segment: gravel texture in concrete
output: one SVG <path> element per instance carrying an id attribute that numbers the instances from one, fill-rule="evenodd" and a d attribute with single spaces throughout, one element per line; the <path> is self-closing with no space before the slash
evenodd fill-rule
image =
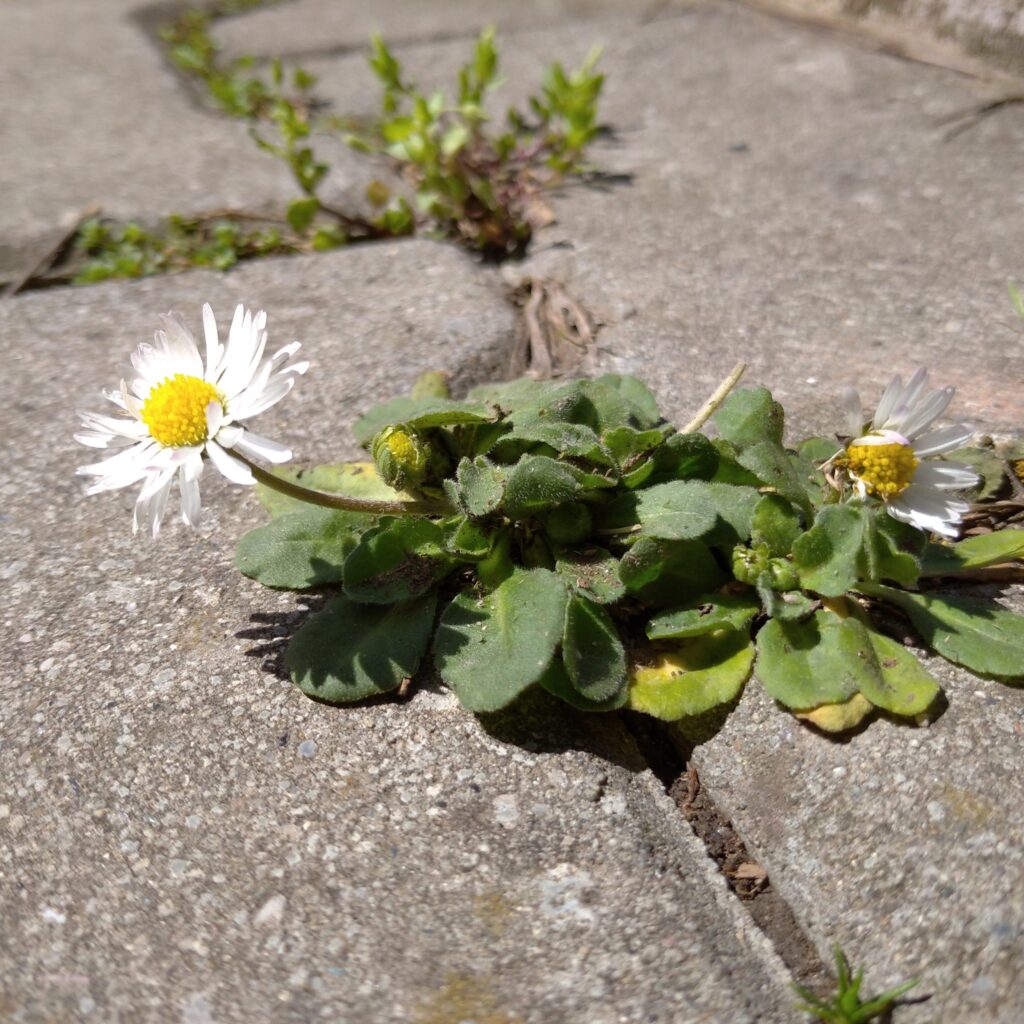
<path id="1" fill-rule="evenodd" d="M 204 476 L 205 519 L 197 534 L 170 522 L 156 545 L 130 537 L 128 491 L 86 500 L 71 472 L 90 455 L 70 441 L 76 407 L 95 407 L 98 391 L 167 306 L 182 310 L 197 328 L 203 299 L 225 319 L 237 299 L 269 308 L 271 339 L 301 338 L 314 365 L 294 393 L 260 428 L 294 445 L 302 460 L 355 454 L 347 425 L 369 402 L 403 391 L 422 369 L 449 368 L 461 383 L 491 377 L 513 329 L 495 277 L 445 245 L 411 242 L 252 265 L 226 276 L 203 273 L 23 296 L 0 307 L 5 369 L 1 400 L 10 414 L 4 440 L 4 666 L 0 707 L 0 919 L 0 1016 L 9 1021 L 242 1021 L 451 1022 L 752 1022 L 790 1020 L 786 971 L 738 905 L 615 719 L 581 721 L 543 703 L 522 716 L 478 721 L 428 679 L 409 703 L 390 699 L 342 711 L 307 700 L 280 672 L 280 647 L 320 598 L 270 592 L 241 577 L 231 565 L 234 541 L 263 518 L 251 494 Z"/>
<path id="2" fill-rule="evenodd" d="M 913 995 L 932 995 L 926 1003 L 902 1008 L 894 1018 L 902 1024 L 961 1021 L 983 1024 L 1014 1024 L 1024 1017 L 1024 974 L 1020 963 L 1024 934 L 1024 785 L 1019 768 L 1024 742 L 1024 691 L 976 677 L 933 657 L 926 663 L 943 685 L 948 707 L 927 729 L 881 719 L 845 742 L 828 740 L 781 712 L 754 682 L 722 730 L 693 755 L 703 781 L 721 811 L 739 831 L 826 960 L 834 943 L 839 943 L 853 962 L 867 966 L 867 988 L 876 992 L 914 976 L 923 979 Z M 1024 611 L 1024 594 L 1012 602 L 1018 612 Z"/>

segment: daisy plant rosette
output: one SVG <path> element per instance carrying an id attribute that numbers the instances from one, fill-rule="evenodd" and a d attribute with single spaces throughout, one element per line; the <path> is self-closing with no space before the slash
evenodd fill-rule
<path id="1" fill-rule="evenodd" d="M 134 526 L 156 535 L 177 479 L 183 520 L 194 527 L 200 512 L 198 481 L 207 461 L 234 483 L 252 484 L 270 520 L 242 536 L 234 560 L 244 574 L 273 589 L 316 590 L 327 598 L 298 628 L 282 657 L 296 686 L 321 702 L 343 704 L 406 689 L 428 659 L 468 711 L 498 712 L 534 692 L 596 714 L 630 708 L 700 734 L 730 711 L 753 677 L 785 709 L 826 731 L 849 730 L 875 711 L 911 719 L 931 713 L 941 686 L 886 625 L 894 614 L 909 622 L 926 648 L 974 671 L 1010 679 L 1024 673 L 1024 621 L 990 599 L 935 590 L 934 581 L 1024 560 L 1024 530 L 1007 530 L 954 542 L 973 497 L 976 474 L 955 457 L 971 433 L 967 426 L 938 426 L 953 389 L 928 390 L 925 371 L 890 385 L 870 422 L 851 395 L 842 434 L 786 443 L 784 410 L 765 387 L 739 388 L 740 364 L 681 430 L 662 414 L 655 396 L 638 378 L 617 374 L 578 380 L 522 380 L 480 385 L 458 400 L 446 394 L 440 374 L 427 374 L 411 391 L 368 409 L 351 428 L 367 459 L 293 469 L 288 448 L 251 431 L 249 421 L 284 397 L 307 366 L 294 361 L 296 343 L 266 356 L 266 316 L 238 310 L 222 347 L 211 309 L 204 308 L 205 362 L 183 320 L 168 314 L 153 344 L 139 346 L 132 359 L 135 375 L 109 394 L 119 416 L 84 415 L 80 442 L 116 452 L 83 470 L 94 492 L 140 484 Z"/>

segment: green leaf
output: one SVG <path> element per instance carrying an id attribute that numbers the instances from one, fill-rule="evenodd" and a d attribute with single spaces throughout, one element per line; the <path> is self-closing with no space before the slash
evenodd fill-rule
<path id="1" fill-rule="evenodd" d="M 551 381 L 536 381 L 529 378 L 520 378 L 512 381 L 479 385 L 468 391 L 467 400 L 492 405 L 508 414 L 538 406 L 562 389 L 564 385 Z"/>
<path id="2" fill-rule="evenodd" d="M 526 455 L 508 473 L 503 502 L 503 509 L 510 518 L 522 518 L 540 513 L 574 498 L 583 490 L 571 467 L 546 456 Z"/>
<path id="3" fill-rule="evenodd" d="M 723 438 L 741 449 L 766 441 L 782 444 L 784 425 L 784 412 L 782 406 L 773 400 L 770 392 L 764 388 L 733 390 L 714 415 L 714 422 Z"/>
<path id="4" fill-rule="evenodd" d="M 898 715 L 910 716 L 922 713 L 929 707 L 942 688 L 913 654 L 896 641 L 866 627 L 865 632 L 874 651 L 878 672 L 877 680 L 869 687 L 862 686 L 861 691 L 872 704 Z"/>
<path id="5" fill-rule="evenodd" d="M 655 397 L 646 385 L 636 377 L 628 375 L 606 374 L 596 379 L 595 383 L 616 392 L 626 408 L 630 425 L 642 429 L 653 428 L 664 422 Z"/>
<path id="6" fill-rule="evenodd" d="M 948 660 L 979 673 L 1011 679 L 1024 677 L 1024 617 L 1011 613 L 992 601 L 963 596 L 914 593 L 877 585 L 866 585 L 858 588 L 868 594 L 895 605 L 905 611 L 927 645 Z"/>
<path id="7" fill-rule="evenodd" d="M 842 703 L 866 687 L 870 689 L 876 680 L 872 648 L 860 623 L 852 619 L 841 619 L 828 611 L 820 610 L 809 619 L 802 621 L 769 620 L 758 634 L 756 673 L 768 694 L 793 710 L 804 711 L 826 704 Z"/>
<path id="8" fill-rule="evenodd" d="M 626 661 L 624 649 L 614 622 L 600 605 L 575 593 L 570 597 L 566 608 L 563 641 L 563 660 L 569 678 L 574 688 L 590 701 L 600 702 L 612 699 L 624 686 L 626 679 Z"/>
<path id="9" fill-rule="evenodd" d="M 319 200 L 313 196 L 294 200 L 287 206 L 287 220 L 292 229 L 299 234 L 303 234 L 311 224 L 320 207 Z"/>
<path id="10" fill-rule="evenodd" d="M 435 427 L 486 422 L 491 418 L 488 409 L 482 404 L 471 402 L 462 402 L 436 397 L 415 398 L 404 396 L 374 406 L 354 423 L 352 430 L 358 443 L 366 447 L 385 426 L 401 424 L 420 430 Z"/>
<path id="11" fill-rule="evenodd" d="M 924 540 L 918 531 L 908 530 L 885 513 L 856 502 L 823 507 L 818 513 L 812 528 L 796 540 L 793 547 L 793 561 L 799 573 L 802 587 L 826 596 L 839 596 L 852 589 L 857 582 L 890 579 L 911 586 L 918 578 L 919 564 L 915 553 L 900 549 L 904 545 L 917 545 Z"/>
<path id="12" fill-rule="evenodd" d="M 809 520 L 813 514 L 806 490 L 789 455 L 780 444 L 770 441 L 762 441 L 743 449 L 738 456 L 738 463 L 751 472 L 763 483 L 771 487 L 803 511 Z"/>
<path id="13" fill-rule="evenodd" d="M 563 549 L 557 553 L 556 570 L 566 581 L 571 588 L 601 604 L 609 604 L 615 602 L 625 594 L 625 587 L 619 577 L 619 561 L 605 549 L 597 547 L 581 549 Z"/>
<path id="14" fill-rule="evenodd" d="M 461 517 L 447 524 L 445 531 L 445 549 L 457 558 L 464 561 L 479 561 L 487 557 L 494 545 L 494 536 L 492 532 L 481 528 L 479 524 L 469 519 Z"/>
<path id="15" fill-rule="evenodd" d="M 950 546 L 935 544 L 929 544 L 925 551 L 922 564 L 922 575 L 940 575 L 967 571 L 1017 561 L 1024 561 L 1024 529 L 1006 529 L 972 537 Z"/>
<path id="16" fill-rule="evenodd" d="M 286 661 L 293 681 L 309 696 L 333 703 L 351 702 L 391 690 L 415 674 L 429 643 L 436 604 L 436 592 L 431 592 L 413 601 L 391 605 L 370 605 L 355 603 L 342 596 L 333 599 L 300 628 L 288 647 Z"/>
<path id="17" fill-rule="evenodd" d="M 751 517 L 759 495 L 755 490 L 731 485 L 694 480 L 685 480 L 659 484 L 636 493 L 636 514 L 644 536 L 665 539 L 694 539 L 716 531 L 715 541 L 749 538 Z"/>
<path id="18" fill-rule="evenodd" d="M 626 687 L 622 687 L 609 699 L 602 701 L 589 700 L 576 690 L 570 680 L 561 658 L 555 657 L 537 682 L 541 687 L 571 706 L 585 712 L 605 712 L 619 709 L 625 705 L 628 699 L 628 691 Z"/>
<path id="19" fill-rule="evenodd" d="M 620 578 L 628 591 L 645 604 L 655 607 L 675 606 L 691 598 L 712 592 L 726 582 L 727 577 L 707 547 L 699 541 L 664 541 L 641 537 L 623 557 L 619 565 Z"/>
<path id="20" fill-rule="evenodd" d="M 555 573 L 542 569 L 516 570 L 491 593 L 480 597 L 468 592 L 458 595 L 443 613 L 435 638 L 434 649 L 437 667 L 444 681 L 457 695 L 464 706 L 473 711 L 495 711 L 507 705 L 544 674 L 562 638 L 568 594 L 564 581 Z"/>
<path id="21" fill-rule="evenodd" d="M 383 519 L 378 527 L 366 531 L 344 562 L 344 587 L 346 596 L 355 601 L 376 604 L 389 604 L 408 600 L 427 592 L 455 566 L 445 548 L 443 528 L 426 518 L 405 518 Z"/>
<path id="22" fill-rule="evenodd" d="M 829 596 L 839 596 L 852 589 L 858 579 L 858 568 L 864 541 L 864 507 L 852 504 L 825 506 L 819 511 L 813 527 L 799 538 L 793 546 L 793 561 L 799 572 L 802 586 L 817 593 Z"/>
<path id="23" fill-rule="evenodd" d="M 459 505 L 469 516 L 478 518 L 491 514 L 499 508 L 503 497 L 506 479 L 506 470 L 496 465 L 482 455 L 473 459 L 463 458 L 457 466 L 455 496 Z"/>
<path id="24" fill-rule="evenodd" d="M 403 494 L 389 487 L 380 478 L 373 462 L 350 462 L 346 463 L 320 465 L 305 469 L 288 466 L 275 467 L 272 471 L 274 475 L 314 490 L 370 500 L 402 500 Z M 319 507 L 281 493 L 262 484 L 257 484 L 256 490 L 258 498 L 271 515 L 276 518 L 287 513 L 307 511 Z M 367 526 L 372 525 L 375 520 L 368 516 L 365 520 Z"/>
<path id="25" fill-rule="evenodd" d="M 651 483 L 660 482 L 664 479 L 687 480 L 710 480 L 716 472 L 719 461 L 718 451 L 709 439 L 700 433 L 676 433 L 667 438 L 664 444 L 655 451 L 653 456 L 654 470 Z"/>
<path id="26" fill-rule="evenodd" d="M 719 632 L 684 640 L 657 654 L 654 664 L 635 667 L 630 674 L 629 707 L 667 721 L 699 715 L 736 698 L 750 674 L 754 658 L 754 646 L 746 634 L 732 629 L 725 629 Z"/>
<path id="27" fill-rule="evenodd" d="M 601 442 L 597 434 L 589 427 L 580 424 L 556 423 L 534 420 L 515 425 L 512 432 L 502 437 L 496 446 L 495 453 L 500 459 L 512 444 L 523 441 L 547 445 L 562 455 L 586 460 L 603 467 L 612 467 L 616 464 L 611 453 Z"/>
<path id="28" fill-rule="evenodd" d="M 777 494 L 767 494 L 760 499 L 755 507 L 751 521 L 751 537 L 753 545 L 765 545 L 771 557 L 786 557 L 791 553 L 794 543 L 801 534 L 800 517 L 789 501 Z"/>
<path id="29" fill-rule="evenodd" d="M 650 620 L 646 629 L 649 639 L 656 640 L 688 638 L 727 628 L 743 632 L 760 609 L 760 602 L 753 590 L 737 594 L 722 593 L 716 594 L 705 594 L 683 606 L 661 613 Z"/>
<path id="30" fill-rule="evenodd" d="M 356 545 L 359 531 L 365 528 L 367 517 L 357 514 L 305 506 L 305 511 L 283 514 L 269 523 L 248 532 L 239 540 L 235 561 L 236 567 L 244 574 L 269 587 L 293 589 L 304 589 L 342 581 L 342 565 L 348 554 Z"/>

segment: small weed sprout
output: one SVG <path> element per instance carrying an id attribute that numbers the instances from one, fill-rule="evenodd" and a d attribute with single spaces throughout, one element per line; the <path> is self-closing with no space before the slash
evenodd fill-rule
<path id="1" fill-rule="evenodd" d="M 917 979 L 905 982 L 864 1003 L 859 996 L 863 980 L 863 969 L 851 975 L 850 964 L 838 945 L 832 948 L 837 970 L 836 994 L 828 1002 L 816 996 L 810 990 L 798 985 L 793 986 L 804 1002 L 796 1007 L 801 1011 L 807 1013 L 826 1024 L 865 1024 L 882 1016 L 891 1010 L 899 998 L 920 983 Z"/>
<path id="2" fill-rule="evenodd" d="M 379 36 L 373 38 L 370 65 L 382 86 L 381 119 L 374 133 L 349 133 L 347 141 L 361 151 L 386 153 L 415 193 L 415 215 L 404 198 L 390 199 L 381 183 L 375 183 L 382 201 L 388 203 L 382 215 L 389 226 L 405 226 L 417 216 L 436 232 L 491 256 L 521 253 L 536 227 L 548 221 L 551 215 L 538 196 L 561 182 L 567 175 L 583 171 L 583 151 L 598 133 L 597 104 L 605 77 L 594 70 L 600 51 L 592 51 L 581 67 L 568 75 L 559 62 L 549 67 L 539 93 L 529 98 L 529 114 L 512 107 L 506 114 L 504 131 L 493 131 L 486 107 L 487 98 L 500 84 L 498 50 L 493 29 L 486 29 L 478 38 L 472 59 L 459 69 L 454 103 L 441 90 L 426 95 L 404 77 L 401 64 Z"/>
<path id="3" fill-rule="evenodd" d="M 450 239 L 491 258 L 522 254 L 535 229 L 553 218 L 541 196 L 571 175 L 585 173 L 584 153 L 599 131 L 597 106 L 605 77 L 594 70 L 600 52 L 593 50 L 580 67 L 570 73 L 557 61 L 548 68 L 539 90 L 529 98 L 527 111 L 511 108 L 497 131 L 486 108 L 489 96 L 501 83 L 494 29 L 486 29 L 477 40 L 471 60 L 458 70 L 454 102 L 441 90 L 425 96 L 406 78 L 398 60 L 378 36 L 372 39 L 369 63 L 382 88 L 380 120 L 368 128 L 354 128 L 351 118 L 322 115 L 312 92 L 316 78 L 301 66 L 286 71 L 280 59 L 272 60 L 268 75 L 259 74 L 252 56 L 223 60 L 210 31 L 214 19 L 260 6 L 265 0 L 221 0 L 208 10 L 190 9 L 160 31 L 174 65 L 200 83 L 215 105 L 229 116 L 247 121 L 255 144 L 288 165 L 300 193 L 279 217 L 229 211 L 190 217 L 174 215 L 152 227 L 93 218 L 83 225 L 70 249 L 69 275 L 78 284 L 118 277 L 135 277 L 195 267 L 226 269 L 243 258 L 327 250 L 361 239 L 397 237 L 422 232 Z M 315 152 L 311 140 L 316 133 L 341 134 L 355 150 L 388 157 L 405 188 L 374 179 L 367 190 L 368 212 L 346 211 L 327 204 L 320 189 L 331 168 Z"/>

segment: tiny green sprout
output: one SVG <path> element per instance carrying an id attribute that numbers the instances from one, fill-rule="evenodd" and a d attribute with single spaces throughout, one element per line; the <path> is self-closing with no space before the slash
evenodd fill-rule
<path id="1" fill-rule="evenodd" d="M 1020 317 L 1024 320 L 1024 299 L 1019 288 L 1014 283 L 1009 283 L 1008 288 L 1011 301 L 1015 310 Z"/>
<path id="2" fill-rule="evenodd" d="M 836 945 L 833 949 L 837 972 L 835 995 L 828 1001 L 822 999 L 806 988 L 798 985 L 793 986 L 804 1002 L 797 1005 L 798 1009 L 811 1015 L 826 1024 L 863 1024 L 881 1017 L 892 1009 L 899 998 L 920 983 L 918 979 L 907 981 L 865 1002 L 861 1000 L 860 991 L 863 980 L 863 969 L 852 975 L 848 961 L 840 947 Z"/>

